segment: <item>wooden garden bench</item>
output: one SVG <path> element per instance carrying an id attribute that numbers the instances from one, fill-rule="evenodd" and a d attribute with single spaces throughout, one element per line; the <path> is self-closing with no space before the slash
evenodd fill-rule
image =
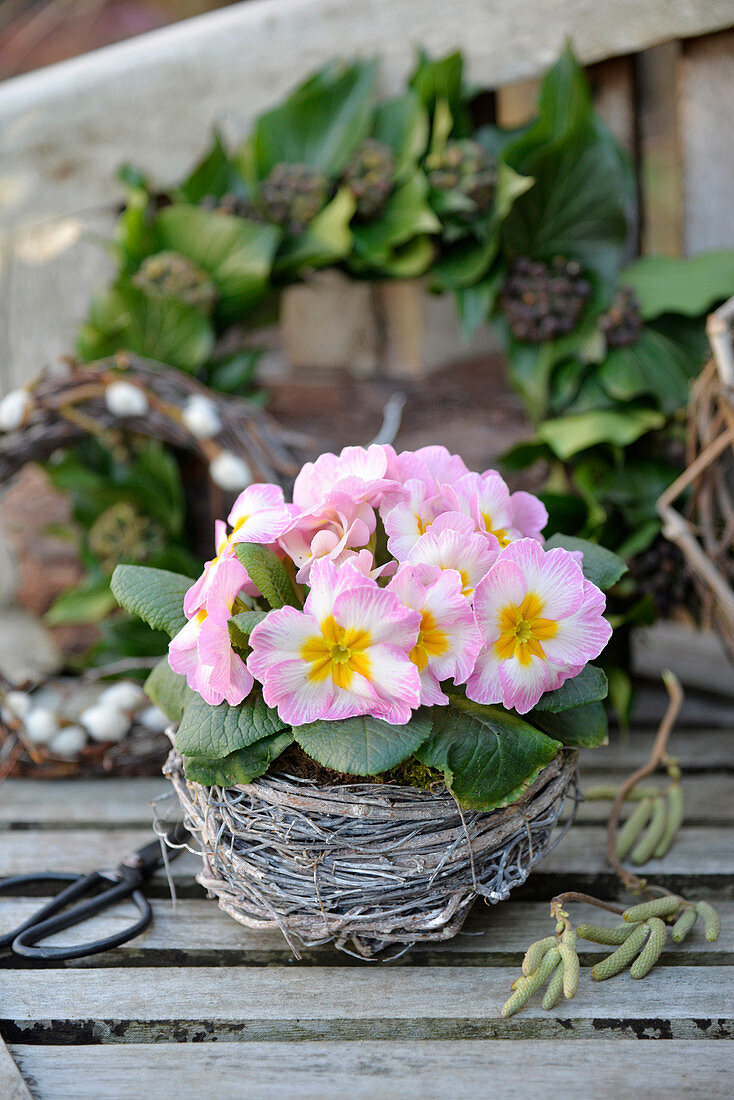
<path id="1" fill-rule="evenodd" d="M 684 770 L 687 823 L 666 859 L 649 865 L 649 875 L 669 888 L 716 902 L 724 923 L 719 943 L 709 945 L 698 932 L 685 946 L 669 946 L 653 975 L 637 983 L 626 973 L 603 985 L 592 984 L 587 968 L 577 998 L 545 1013 L 537 1003 L 506 1021 L 498 1015 L 527 944 L 549 931 L 547 901 L 561 887 L 609 895 L 616 886 L 603 858 L 606 803 L 582 803 L 575 826 L 511 900 L 491 909 L 477 903 L 463 934 L 446 944 L 417 947 L 394 964 L 361 963 L 330 948 L 311 950 L 297 964 L 280 935 L 247 931 L 221 912 L 195 882 L 196 860 L 186 854 L 171 865 L 179 901 L 174 912 L 164 876 L 153 882 L 155 921 L 150 931 L 122 948 L 60 968 L 26 969 L 20 960 L 3 956 L 0 972 L 0 1031 L 9 1053 L 0 1046 L 0 1097 L 28 1100 L 24 1085 L 37 1100 L 164 1100 L 173 1094 L 182 1100 L 217 1094 L 263 1098 L 437 1098 L 523 1097 L 562 1093 L 571 1100 L 616 1100 L 625 1095 L 722 1098 L 731 1096 L 732 1048 L 718 1040 L 734 1036 L 734 804 L 730 796 L 734 751 L 730 703 L 709 700 L 704 707 L 689 704 L 670 745 Z M 150 799 L 166 791 L 165 779 L 8 781 L 0 787 L 0 876 L 41 868 L 75 870 L 110 865 L 150 836 Z M 582 756 L 582 785 L 619 780 L 648 754 L 654 730 L 639 726 L 607 747 Z M 18 923 L 39 901 L 25 896 L 0 898 L 0 930 Z M 588 967 L 604 948 L 585 943 L 581 962 Z M 99 917 L 94 935 L 111 933 L 116 921 Z M 663 711 L 660 695 L 646 713 Z"/>

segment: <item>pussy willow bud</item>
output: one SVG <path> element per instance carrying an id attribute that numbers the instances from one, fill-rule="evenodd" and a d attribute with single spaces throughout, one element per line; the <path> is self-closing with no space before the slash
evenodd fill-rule
<path id="1" fill-rule="evenodd" d="M 688 907 L 683 910 L 681 915 L 673 926 L 671 934 L 672 940 L 677 943 L 683 942 L 686 937 L 694 926 L 698 917 L 698 913 L 694 907 Z"/>
<path id="2" fill-rule="evenodd" d="M 624 943 L 635 928 L 630 924 L 620 924 L 610 928 L 588 924 L 582 924 L 577 927 L 576 932 L 579 937 L 591 942 L 607 945 L 618 945 Z"/>
<path id="3" fill-rule="evenodd" d="M 634 847 L 631 858 L 635 865 L 645 864 L 653 855 L 665 832 L 667 816 L 666 804 L 663 796 L 658 796 L 653 801 L 653 809 L 649 825 Z"/>
<path id="4" fill-rule="evenodd" d="M 638 957 L 630 967 L 630 974 L 635 979 L 640 979 L 646 976 L 658 960 L 665 945 L 667 937 L 667 927 L 663 921 L 656 917 L 652 917 L 645 923 L 649 931 L 648 938 L 645 946 Z"/>
<path id="5" fill-rule="evenodd" d="M 537 969 L 548 950 L 556 945 L 556 940 L 554 936 L 549 936 L 535 942 L 529 946 L 523 959 L 522 968 L 523 973 L 526 977 L 534 973 Z"/>
<path id="6" fill-rule="evenodd" d="M 616 854 L 618 859 L 623 860 L 632 848 L 641 832 L 647 823 L 652 812 L 652 799 L 644 798 L 635 809 L 618 833 L 616 844 Z"/>
<path id="7" fill-rule="evenodd" d="M 717 942 L 721 931 L 721 919 L 717 911 L 708 902 L 702 901 L 697 903 L 696 908 L 697 913 L 702 919 L 704 923 L 704 931 L 706 940 L 710 942 Z"/>
<path id="8" fill-rule="evenodd" d="M 598 981 L 606 980 L 619 973 L 631 963 L 643 945 L 648 935 L 648 929 L 645 924 L 640 924 L 635 928 L 627 939 L 614 953 L 595 965 L 591 972 L 593 980 Z"/>
<path id="9" fill-rule="evenodd" d="M 654 852 L 655 858 L 662 858 L 668 851 L 684 819 L 683 793 L 680 784 L 676 782 L 670 789 L 667 796 L 667 818 L 664 833 Z"/>
<path id="10" fill-rule="evenodd" d="M 564 982 L 565 966 L 562 960 L 554 971 L 545 993 L 542 1003 L 542 1007 L 547 1010 L 554 1008 L 558 1002 L 564 990 Z"/>
<path id="11" fill-rule="evenodd" d="M 668 895 L 633 906 L 624 911 L 622 915 L 625 922 L 634 923 L 647 920 L 652 917 L 660 917 L 672 915 L 680 908 L 681 902 L 680 897 L 673 895 Z"/>
<path id="12" fill-rule="evenodd" d="M 563 934 L 558 948 L 563 965 L 564 974 L 563 983 L 563 991 L 566 999 L 572 999 L 577 991 L 579 979 L 580 967 L 576 946 L 576 934 L 570 929 L 566 929 Z"/>

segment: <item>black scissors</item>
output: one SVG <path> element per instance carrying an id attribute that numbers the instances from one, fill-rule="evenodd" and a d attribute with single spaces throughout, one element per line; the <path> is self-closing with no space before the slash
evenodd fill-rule
<path id="1" fill-rule="evenodd" d="M 65 882 L 71 883 L 20 926 L 0 937 L 0 949 L 8 947 L 17 954 L 39 960 L 68 960 L 103 952 L 129 941 L 144 931 L 153 921 L 153 908 L 140 890 L 143 881 L 165 862 L 160 840 L 156 839 L 125 857 L 113 871 L 93 871 L 86 875 L 62 872 L 51 872 L 14 876 L 0 882 L 0 891 L 34 883 Z M 126 928 L 103 939 L 69 946 L 37 946 L 39 942 L 64 929 L 79 924 L 126 897 L 133 901 L 139 913 L 138 919 Z M 184 825 L 179 823 L 163 839 L 164 843 L 173 847 L 169 859 L 179 854 L 190 834 Z M 73 902 L 88 895 L 85 900 L 69 908 Z"/>

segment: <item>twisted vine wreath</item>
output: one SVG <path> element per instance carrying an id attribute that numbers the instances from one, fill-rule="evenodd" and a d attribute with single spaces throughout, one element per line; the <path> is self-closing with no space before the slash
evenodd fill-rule
<path id="1" fill-rule="evenodd" d="M 287 481 L 297 470 L 290 447 L 307 445 L 305 438 L 283 430 L 261 407 L 244 399 L 211 391 L 191 376 L 124 352 L 89 365 L 67 360 L 63 371 L 44 373 L 36 382 L 6 398 L 0 434 L 0 483 L 6 486 L 28 462 L 43 462 L 90 438 L 101 442 L 109 453 L 125 448 L 129 440 L 155 441 L 171 448 L 198 467 L 197 486 L 203 488 L 202 526 L 210 537 L 210 516 L 221 514 L 236 492 L 252 481 Z M 119 741 L 91 740 L 75 753 L 56 754 L 28 736 L 24 716 L 5 705 L 0 720 L 0 779 L 9 774 L 50 775 L 158 772 L 168 745 L 160 730 L 146 728 L 132 717 L 128 734 Z M 155 527 L 127 501 L 114 499 L 90 528 L 93 550 L 109 566 L 156 551 Z M 59 680 L 56 685 L 62 700 L 78 685 L 150 666 L 156 659 L 137 656 L 88 669 L 76 681 Z M 0 678 L 0 700 L 19 687 Z M 106 578 L 101 578 L 101 588 L 108 587 Z"/>

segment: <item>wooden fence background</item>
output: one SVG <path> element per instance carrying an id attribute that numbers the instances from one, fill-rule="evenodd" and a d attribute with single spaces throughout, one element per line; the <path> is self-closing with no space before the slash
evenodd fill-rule
<path id="1" fill-rule="evenodd" d="M 530 116 L 538 77 L 555 59 L 568 35 L 589 70 L 600 111 L 634 157 L 640 208 L 630 250 L 693 254 L 734 244 L 734 0 L 415 0 L 251 0 L 0 84 L 0 393 L 23 383 L 73 347 L 73 336 L 93 288 L 107 277 L 111 265 L 100 243 L 110 234 L 120 196 L 115 173 L 124 160 L 138 164 L 163 184 L 180 176 L 204 150 L 215 120 L 233 135 L 245 133 L 253 117 L 331 56 L 380 55 L 385 92 L 398 88 L 411 68 L 420 45 L 436 56 L 458 47 L 467 55 L 469 79 L 493 91 L 482 100 L 487 117 L 509 125 Z M 426 309 L 420 283 L 389 288 L 381 310 L 392 326 L 386 366 L 395 373 L 416 373 L 462 353 L 449 309 Z M 384 354 L 363 354 L 369 343 L 369 303 L 342 286 L 329 293 L 347 295 L 348 303 L 325 314 L 340 314 L 341 334 L 308 324 L 313 303 L 301 294 L 284 310 L 283 347 L 295 365 L 315 364 L 338 335 L 344 366 L 353 358 L 362 370 L 385 369 Z"/>

